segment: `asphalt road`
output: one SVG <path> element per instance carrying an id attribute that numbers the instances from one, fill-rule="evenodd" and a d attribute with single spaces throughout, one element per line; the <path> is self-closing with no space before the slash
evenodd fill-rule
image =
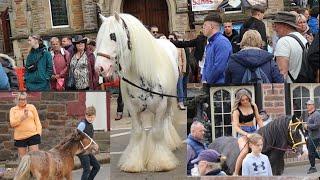
<path id="1" fill-rule="evenodd" d="M 111 164 L 110 168 L 111 174 L 111 179 L 115 179 L 119 180 L 124 179 L 136 180 L 157 179 L 184 179 L 186 172 L 186 146 L 185 144 L 179 149 L 173 152 L 178 159 L 180 163 L 176 169 L 168 172 L 152 172 L 132 173 L 128 173 L 121 171 L 117 166 L 120 157 L 122 153 L 127 145 L 129 141 L 130 135 L 131 123 L 130 119 L 126 116 L 119 121 L 112 120 L 111 125 L 112 129 L 110 137 L 111 139 Z M 182 139 L 186 139 L 186 121 L 187 117 L 186 111 L 182 111 L 178 109 L 174 105 L 174 117 L 176 124 L 177 131 Z M 147 129 L 151 127 L 151 121 L 149 120 L 152 116 L 150 112 L 146 112 L 143 116 L 144 121 L 144 125 Z M 115 115 L 111 113 L 111 120 Z M 112 102 L 111 107 L 115 106 Z M 110 111 L 113 112 L 117 111 Z"/>
<path id="2" fill-rule="evenodd" d="M 100 170 L 95 178 L 95 180 L 110 180 L 110 164 L 105 164 L 101 165 L 101 166 Z M 76 180 L 80 180 L 81 178 L 82 173 L 82 169 L 78 169 L 78 170 L 73 171 L 73 179 Z"/>

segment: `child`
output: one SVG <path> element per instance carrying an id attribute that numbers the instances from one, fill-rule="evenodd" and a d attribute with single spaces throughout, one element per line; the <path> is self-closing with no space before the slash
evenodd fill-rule
<path id="1" fill-rule="evenodd" d="M 243 161 L 242 166 L 242 176 L 272 176 L 272 171 L 271 166 L 269 160 L 267 156 L 261 153 L 263 146 L 263 138 L 260 134 L 252 133 L 248 138 L 249 144 L 250 149 L 251 147 L 252 152 L 248 154 L 247 155 Z"/>
<path id="2" fill-rule="evenodd" d="M 93 154 L 89 154 L 83 155 L 84 154 L 79 154 L 78 156 L 80 160 L 81 164 L 83 168 L 83 173 L 81 179 L 82 180 L 93 180 L 97 173 L 99 172 L 100 166 L 99 162 L 97 160 Z M 82 131 L 88 135 L 92 138 L 93 138 L 94 134 L 94 129 L 92 124 L 95 119 L 96 115 L 96 111 L 95 107 L 91 106 L 86 108 L 85 119 L 80 121 L 77 128 Z M 92 170 L 90 172 L 90 165 L 92 166 Z"/>

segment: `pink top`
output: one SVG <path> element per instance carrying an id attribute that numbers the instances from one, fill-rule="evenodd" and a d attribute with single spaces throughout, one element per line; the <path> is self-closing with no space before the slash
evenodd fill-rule
<path id="1" fill-rule="evenodd" d="M 68 65 L 70 62 L 70 53 L 62 48 L 61 47 L 61 51 L 55 52 L 51 51 L 51 54 L 53 58 L 53 65 L 55 69 L 53 71 L 55 75 L 58 74 L 61 76 L 59 77 L 66 77 L 66 76 L 68 69 Z"/>

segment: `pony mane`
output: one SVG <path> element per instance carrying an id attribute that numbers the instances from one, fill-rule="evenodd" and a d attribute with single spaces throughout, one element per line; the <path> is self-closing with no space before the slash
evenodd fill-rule
<path id="1" fill-rule="evenodd" d="M 75 132 L 71 134 L 66 137 L 58 144 L 53 148 L 55 149 L 62 150 L 69 149 L 75 145 L 75 144 L 79 142 L 76 142 L 81 139 L 77 139 L 80 137 L 78 137 L 76 132 Z"/>
<path id="2" fill-rule="evenodd" d="M 267 151 L 272 147 L 270 146 L 282 148 L 286 148 L 288 144 L 287 142 L 288 134 L 288 129 L 289 123 L 291 119 L 291 116 L 283 116 L 279 118 L 272 121 L 265 126 L 259 129 L 258 132 L 260 134 L 264 137 L 264 146 L 263 151 Z"/>
<path id="3" fill-rule="evenodd" d="M 119 14 L 127 26 L 130 35 L 131 47 L 131 53 L 127 46 L 128 38 L 126 32 L 123 28 L 122 21 L 120 25 L 113 15 L 112 18 L 113 23 L 111 23 L 115 30 L 117 40 L 117 44 L 122 48 L 118 48 L 123 52 L 117 53 L 121 55 L 119 59 L 121 65 L 122 71 L 129 73 L 134 72 L 140 75 L 153 85 L 160 84 L 163 88 L 166 93 L 175 93 L 176 88 L 175 74 L 175 70 L 170 61 L 170 58 L 163 48 L 160 47 L 156 41 L 156 40 L 151 34 L 138 19 L 131 15 L 127 14 Z"/>

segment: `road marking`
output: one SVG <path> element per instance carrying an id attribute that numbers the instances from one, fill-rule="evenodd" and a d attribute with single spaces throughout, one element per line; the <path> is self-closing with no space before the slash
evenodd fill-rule
<path id="1" fill-rule="evenodd" d="M 128 132 L 120 133 L 114 134 L 109 136 L 112 138 L 126 135 L 131 134 L 131 133 L 129 130 Z"/>
<path id="2" fill-rule="evenodd" d="M 115 130 L 113 131 L 120 130 L 131 130 L 133 128 L 129 127 L 131 128 L 114 128 L 116 129 L 111 128 L 111 130 Z M 152 127 L 150 126 L 146 127 L 144 128 L 146 129 L 150 129 Z"/>
<path id="3" fill-rule="evenodd" d="M 118 155 L 124 153 L 122 152 L 110 152 L 110 155 Z"/>

